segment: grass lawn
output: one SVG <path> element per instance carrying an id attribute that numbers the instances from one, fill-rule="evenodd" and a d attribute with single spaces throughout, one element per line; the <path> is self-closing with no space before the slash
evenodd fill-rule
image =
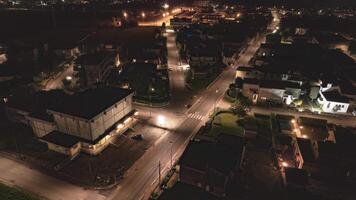
<path id="1" fill-rule="evenodd" d="M 15 188 L 9 187 L 1 183 L 0 184 L 0 199 L 3 200 L 38 200 L 40 199 L 28 193 Z"/>
<path id="2" fill-rule="evenodd" d="M 212 128 L 208 133 L 207 131 L 206 136 L 211 137 L 213 138 L 218 136 L 221 133 L 230 134 L 239 136 L 243 137 L 244 135 L 244 129 L 237 124 L 238 117 L 232 113 L 221 113 L 216 116 L 215 117 L 212 124 Z"/>
<path id="3" fill-rule="evenodd" d="M 188 83 L 190 88 L 195 91 L 199 90 L 204 89 L 212 82 L 217 78 L 220 73 L 215 73 L 209 76 L 204 78 L 202 77 L 197 77 L 193 79 L 188 78 L 187 83 Z"/>

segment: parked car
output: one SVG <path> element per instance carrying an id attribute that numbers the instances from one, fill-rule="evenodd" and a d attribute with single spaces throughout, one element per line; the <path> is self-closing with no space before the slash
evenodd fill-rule
<path id="1" fill-rule="evenodd" d="M 144 139 L 143 134 L 137 134 L 133 136 L 130 138 L 137 140 L 143 140 Z"/>

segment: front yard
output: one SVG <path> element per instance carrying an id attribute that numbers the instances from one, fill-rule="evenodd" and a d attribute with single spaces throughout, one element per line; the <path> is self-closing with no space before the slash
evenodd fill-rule
<path id="1" fill-rule="evenodd" d="M 212 123 L 212 128 L 204 135 L 206 136 L 214 138 L 221 134 L 221 133 L 228 134 L 236 135 L 242 137 L 244 136 L 244 129 L 240 126 L 237 123 L 238 119 L 240 118 L 231 112 L 222 112 L 224 113 L 219 113 L 214 116 Z"/>

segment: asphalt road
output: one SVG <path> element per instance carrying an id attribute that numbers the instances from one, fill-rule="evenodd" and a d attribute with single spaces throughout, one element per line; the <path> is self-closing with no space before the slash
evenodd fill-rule
<path id="1" fill-rule="evenodd" d="M 63 80 L 68 76 L 72 76 L 74 71 L 73 70 L 73 66 L 72 66 L 68 68 L 63 70 L 63 71 L 58 73 L 56 76 L 49 80 L 44 88 L 44 90 L 48 90 L 59 89 L 63 87 L 63 83 L 62 80 Z M 63 65 L 64 63 L 60 64 Z"/>
<path id="2" fill-rule="evenodd" d="M 246 65 L 258 48 L 260 44 L 264 39 L 264 35 L 252 40 L 246 51 L 240 57 L 233 67 L 229 67 L 223 71 L 221 75 L 201 94 L 197 98 L 192 106 L 189 110 L 185 108 L 183 101 L 189 101 L 191 96 L 186 94 L 186 90 L 182 78 L 182 68 L 177 65 L 178 59 L 174 45 L 172 47 L 172 35 L 168 35 L 167 44 L 168 52 L 168 60 L 169 68 L 173 69 L 170 73 L 172 94 L 172 104 L 164 109 L 153 109 L 154 116 L 161 115 L 170 114 L 170 116 L 163 125 L 161 138 L 127 171 L 117 189 L 107 199 L 121 200 L 148 199 L 151 192 L 158 184 L 159 176 L 159 166 L 161 166 L 161 174 L 169 170 L 171 162 L 171 151 L 173 160 L 177 160 L 184 150 L 189 140 L 202 124 L 207 120 L 207 116 L 211 113 L 218 100 L 222 98 L 229 85 L 234 79 L 236 66 L 241 65 Z M 156 120 L 153 116 L 152 123 Z"/>

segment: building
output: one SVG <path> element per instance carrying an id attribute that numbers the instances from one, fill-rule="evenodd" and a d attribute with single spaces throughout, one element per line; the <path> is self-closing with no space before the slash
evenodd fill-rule
<path id="1" fill-rule="evenodd" d="M 41 100 L 35 100 L 39 105 L 35 104 L 35 108 L 29 109 L 25 109 L 18 104 L 14 109 L 14 101 L 10 100 L 7 109 L 9 114 L 9 118 L 30 125 L 38 139 L 46 143 L 51 150 L 65 154 L 71 157 L 78 155 L 81 151 L 87 153 L 94 155 L 98 154 L 110 143 L 111 139 L 123 132 L 136 121 L 132 116 L 134 112 L 132 108 L 132 99 L 133 91 L 124 89 L 111 87 L 99 87 L 72 94 L 74 95 L 52 95 L 50 99 L 48 94 L 46 97 L 47 101 Z M 47 102 L 44 106 L 37 102 Z"/>
<path id="2" fill-rule="evenodd" d="M 299 99 L 301 92 L 301 85 L 298 83 L 287 81 L 264 80 L 260 80 L 248 78 L 245 77 L 242 90 L 244 95 L 251 99 L 253 103 L 270 101 L 273 102 L 284 103 L 290 105 L 295 99 Z"/>
<path id="3" fill-rule="evenodd" d="M 221 197 L 225 196 L 228 184 L 235 178 L 242 166 L 244 156 L 245 148 L 244 142 L 242 138 L 225 134 L 220 134 L 217 139 L 217 141 L 210 141 L 206 140 L 192 141 L 183 154 L 180 161 L 180 175 L 179 180 L 184 183 L 198 187 L 216 196 Z"/>
<path id="4" fill-rule="evenodd" d="M 320 141 L 325 141 L 327 140 L 329 136 L 329 132 L 327 126 L 327 120 L 320 119 L 314 118 L 303 117 L 299 117 L 298 120 L 300 135 L 305 138 L 309 138 L 313 140 Z"/>
<path id="5" fill-rule="evenodd" d="M 236 70 L 236 76 L 234 77 L 238 78 L 239 77 L 243 79 L 248 78 L 254 79 L 258 79 L 260 76 L 258 75 L 260 75 L 259 71 L 257 71 L 254 67 L 244 66 L 239 66 Z"/>
<path id="6" fill-rule="evenodd" d="M 216 200 L 220 199 L 214 196 L 215 195 L 210 194 L 202 189 L 191 185 L 180 182 L 177 182 L 174 186 L 173 188 L 164 191 L 158 199 L 161 200 L 180 200 L 185 199 L 204 200 Z"/>
<path id="7" fill-rule="evenodd" d="M 350 99 L 347 97 L 340 94 L 339 90 L 332 88 L 325 90 L 321 89 L 319 92 L 319 97 L 317 100 L 321 107 L 323 112 L 332 113 L 347 113 L 350 103 Z"/>
<path id="8" fill-rule="evenodd" d="M 75 70 L 79 72 L 80 76 L 80 78 L 84 80 L 83 81 L 85 86 L 90 86 L 95 84 L 96 83 L 103 82 L 108 78 L 111 73 L 113 68 L 117 66 L 116 62 L 118 55 L 118 54 L 114 55 L 116 54 L 105 52 L 101 52 L 99 53 L 94 53 L 86 54 L 79 56 L 76 62 Z"/>

